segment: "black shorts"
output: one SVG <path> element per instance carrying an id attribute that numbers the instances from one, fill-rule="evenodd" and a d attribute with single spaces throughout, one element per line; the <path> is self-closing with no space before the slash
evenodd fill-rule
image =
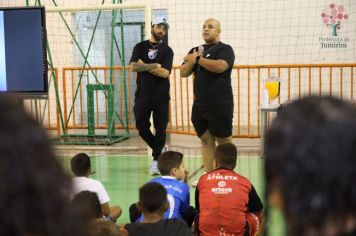
<path id="1" fill-rule="evenodd" d="M 192 115 L 191 120 L 193 124 L 198 137 L 202 136 L 209 128 L 211 134 L 216 137 L 220 138 L 224 138 L 232 136 L 232 129 L 233 111 L 234 107 L 232 102 L 228 102 L 220 104 L 208 105 L 202 104 L 198 104 L 194 102 L 192 110 Z"/>

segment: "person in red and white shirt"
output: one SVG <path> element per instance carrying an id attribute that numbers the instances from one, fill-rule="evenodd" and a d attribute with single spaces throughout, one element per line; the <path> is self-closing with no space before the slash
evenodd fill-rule
<path id="1" fill-rule="evenodd" d="M 195 199 L 198 212 L 197 226 L 196 229 L 198 235 L 205 236 L 213 236 L 224 235 L 235 236 L 254 235 L 260 226 L 261 214 L 263 207 L 262 203 L 255 189 L 248 179 L 240 175 L 233 170 L 236 167 L 237 153 L 236 145 L 229 143 L 218 145 L 214 156 L 216 164 L 216 169 L 207 173 L 200 178 L 197 186 Z"/>

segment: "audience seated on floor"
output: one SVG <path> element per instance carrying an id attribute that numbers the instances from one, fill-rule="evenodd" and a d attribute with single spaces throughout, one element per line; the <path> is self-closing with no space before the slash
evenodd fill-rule
<path id="1" fill-rule="evenodd" d="M 151 180 L 148 182 L 156 182 L 161 184 L 165 187 L 167 191 L 168 201 L 170 207 L 166 211 L 164 215 L 164 219 L 172 219 L 170 218 L 184 219 L 189 227 L 191 227 L 195 217 L 197 213 L 194 207 L 190 206 L 190 201 L 189 186 L 187 185 L 188 171 L 185 170 L 183 159 L 183 154 L 179 152 L 172 151 L 168 151 L 161 154 L 158 159 L 158 168 L 162 176 Z M 144 220 L 143 216 L 137 207 L 137 203 L 130 206 L 130 218 L 131 222 L 140 222 Z"/>
<path id="2" fill-rule="evenodd" d="M 74 215 L 79 223 L 84 227 L 86 227 L 94 220 L 100 219 L 103 220 L 102 214 L 101 211 L 101 205 L 98 198 L 97 194 L 94 192 L 86 191 L 82 191 L 75 195 L 71 203 L 72 210 Z"/>
<path id="3" fill-rule="evenodd" d="M 235 145 L 231 143 L 226 143 L 218 145 L 214 155 L 216 169 L 207 173 L 200 177 L 196 190 L 196 208 L 198 211 L 198 216 L 196 222 L 196 231 L 197 235 L 206 236 L 229 235 L 242 236 L 246 235 L 253 236 L 260 226 L 261 222 L 261 215 L 263 207 L 262 203 L 254 187 L 247 178 L 240 175 L 234 171 L 236 166 L 237 154 L 237 150 Z"/>
<path id="4" fill-rule="evenodd" d="M 109 207 L 109 203 L 110 199 L 104 186 L 100 181 L 89 178 L 91 171 L 91 163 L 90 159 L 88 155 L 84 153 L 80 153 L 76 155 L 71 159 L 71 170 L 75 176 L 73 179 L 74 188 L 73 189 L 73 195 L 85 190 L 95 192 L 99 199 L 101 206 L 101 210 L 103 217 L 107 220 L 111 220 L 115 222 L 122 212 L 121 208 L 118 206 Z"/>
<path id="5" fill-rule="evenodd" d="M 0 235 L 22 236 L 29 235 L 72 236 L 83 234 L 73 228 L 77 224 L 71 214 L 70 207 L 70 191 L 72 187 L 70 177 L 66 175 L 55 156 L 49 139 L 41 125 L 26 112 L 22 102 L 18 98 L 3 94 L 0 94 L 0 177 L 1 181 L 0 190 Z"/>
<path id="6" fill-rule="evenodd" d="M 332 97 L 307 97 L 291 103 L 281 109 L 278 115 L 271 125 L 266 134 L 264 147 L 266 184 L 266 194 L 268 202 L 273 206 L 281 210 L 285 218 L 287 231 L 285 235 L 292 236 L 337 236 L 356 235 L 356 110 L 355 105 Z"/>
<path id="7" fill-rule="evenodd" d="M 121 232 L 119 227 L 114 223 L 110 221 L 104 221 L 100 219 L 92 221 L 89 225 L 89 231 L 88 236 L 126 236 L 125 232 Z"/>
<path id="8" fill-rule="evenodd" d="M 167 200 L 167 192 L 165 188 L 160 184 L 156 182 L 150 182 L 142 186 L 139 190 L 139 201 L 137 204 L 138 208 L 142 213 L 144 217 L 143 221 L 139 223 L 133 223 L 125 225 L 124 229 L 126 233 L 130 236 L 191 236 L 192 232 L 184 221 L 179 219 L 163 219 L 164 213 L 169 207 Z"/>

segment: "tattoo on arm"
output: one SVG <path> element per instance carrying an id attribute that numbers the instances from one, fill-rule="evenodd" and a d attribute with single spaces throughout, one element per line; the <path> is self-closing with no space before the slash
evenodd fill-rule
<path id="1" fill-rule="evenodd" d="M 141 62 L 132 62 L 131 65 L 132 71 L 137 72 L 143 72 L 151 70 L 158 67 L 157 63 L 148 64 Z"/>
<path id="2" fill-rule="evenodd" d="M 150 73 L 156 76 L 167 79 L 169 78 L 170 73 L 167 69 L 159 67 L 152 69 L 148 71 Z"/>

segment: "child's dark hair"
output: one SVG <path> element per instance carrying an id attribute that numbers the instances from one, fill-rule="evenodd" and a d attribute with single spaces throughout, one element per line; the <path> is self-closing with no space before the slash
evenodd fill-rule
<path id="1" fill-rule="evenodd" d="M 1 211 L 0 222 L 0 235 L 43 235 L 60 236 L 77 235 L 72 231 L 75 224 L 70 213 L 70 202 L 68 198 L 72 188 L 71 180 L 65 173 L 53 150 L 51 142 L 47 134 L 40 124 L 25 109 L 23 104 L 18 97 L 11 96 L 7 94 L 0 94 L 0 177 L 1 181 L 0 194 L 0 207 Z"/>
<path id="2" fill-rule="evenodd" d="M 151 183 L 147 183 L 140 188 L 139 191 L 139 200 L 142 205 L 143 208 L 150 213 L 153 213 L 159 211 L 164 205 L 167 201 L 167 192 L 165 188 L 161 184 L 154 182 L 149 182 Z"/>
<path id="3" fill-rule="evenodd" d="M 170 175 L 171 170 L 174 168 L 179 168 L 183 160 L 183 154 L 179 152 L 173 151 L 168 151 L 161 154 L 158 159 L 158 168 L 162 176 L 163 175 Z"/>
<path id="4" fill-rule="evenodd" d="M 215 152 L 215 158 L 219 166 L 219 167 L 223 167 L 231 169 L 233 169 L 236 167 L 237 153 L 237 149 L 235 145 L 231 143 L 224 143 L 226 144 L 221 144 L 217 146 L 217 148 Z"/>
<path id="5" fill-rule="evenodd" d="M 84 153 L 80 153 L 76 155 L 71 159 L 71 169 L 74 175 L 77 176 L 85 176 L 91 166 L 91 164 L 90 159 L 88 155 Z"/>
<path id="6" fill-rule="evenodd" d="M 82 222 L 86 224 L 88 224 L 90 221 L 101 217 L 101 205 L 98 198 L 97 194 L 94 192 L 87 191 L 83 191 L 75 195 L 72 201 L 72 207 L 74 215 L 77 218 L 78 222 Z"/>
<path id="7" fill-rule="evenodd" d="M 161 171 L 161 175 L 170 175 L 172 169 L 175 168 L 180 168 L 178 167 L 182 164 L 183 158 L 183 154 L 179 152 L 172 151 L 168 151 L 163 153 L 158 157 L 158 169 L 160 173 Z"/>
<path id="8" fill-rule="evenodd" d="M 88 236 L 119 236 L 123 235 L 120 231 L 119 227 L 114 223 L 112 222 L 100 220 L 94 220 L 89 224 L 88 231 L 89 231 Z"/>
<path id="9" fill-rule="evenodd" d="M 345 231 L 349 217 L 355 217 L 356 207 L 356 131 L 356 109 L 354 105 L 336 98 L 328 97 L 307 97 L 291 103 L 281 110 L 266 134 L 264 144 L 266 184 L 266 197 L 279 190 L 284 207 L 283 211 L 288 224 L 288 235 L 306 235 L 308 230 L 314 230 L 314 235 L 324 235 L 330 224 L 341 232 Z"/>

